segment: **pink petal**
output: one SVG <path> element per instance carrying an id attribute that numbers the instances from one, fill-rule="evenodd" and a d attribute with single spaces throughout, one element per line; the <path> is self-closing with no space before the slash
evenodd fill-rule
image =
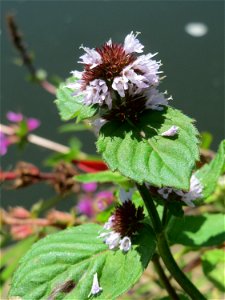
<path id="1" fill-rule="evenodd" d="M 6 117 L 10 122 L 14 122 L 17 123 L 22 121 L 23 117 L 24 116 L 20 113 L 17 113 L 10 111 L 8 113 L 7 111 Z"/>
<path id="2" fill-rule="evenodd" d="M 33 118 L 29 118 L 28 117 L 27 122 L 28 131 L 32 131 L 39 127 L 40 125 L 40 121 L 37 119 Z"/>

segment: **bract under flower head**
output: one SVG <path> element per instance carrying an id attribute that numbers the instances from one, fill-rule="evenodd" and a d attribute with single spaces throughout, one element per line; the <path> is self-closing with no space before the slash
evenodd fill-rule
<path id="1" fill-rule="evenodd" d="M 93 49 L 81 46 L 86 53 L 80 57 L 80 61 L 84 66 L 83 72 L 73 71 L 73 75 L 78 79 L 75 83 L 70 83 L 66 86 L 74 90 L 74 95 L 82 95 L 84 105 L 98 105 L 107 111 L 117 109 L 123 101 L 123 106 L 129 107 L 130 98 L 135 94 L 137 99 L 142 98 L 147 105 L 141 105 L 139 113 L 146 109 L 160 109 L 162 105 L 167 105 L 167 101 L 157 90 L 153 92 L 155 100 L 151 100 L 152 94 L 150 90 L 156 87 L 160 81 L 159 74 L 162 73 L 158 70 L 162 64 L 154 59 L 155 54 L 137 55 L 143 52 L 144 47 L 137 38 L 138 33 L 131 33 L 126 36 L 123 44 L 113 43 L 111 39 L 101 47 Z M 137 112 L 136 106 L 131 108 Z"/>

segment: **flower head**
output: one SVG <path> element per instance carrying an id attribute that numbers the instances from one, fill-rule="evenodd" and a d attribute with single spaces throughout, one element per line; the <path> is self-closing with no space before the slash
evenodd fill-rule
<path id="1" fill-rule="evenodd" d="M 130 237 L 131 236 L 139 230 L 141 226 L 141 222 L 142 222 L 144 218 L 143 207 L 140 207 L 136 208 L 132 201 L 125 201 L 122 205 L 118 205 L 115 210 L 113 216 L 114 214 L 114 220 L 112 225 L 112 229 L 115 231 L 120 233 L 122 237 L 128 236 Z"/>
<path id="2" fill-rule="evenodd" d="M 82 95 L 84 105 L 97 105 L 105 110 L 121 113 L 122 115 L 131 114 L 129 108 L 132 101 L 132 110 L 139 114 L 145 109 L 161 109 L 161 105 L 167 105 L 167 100 L 154 88 L 159 85 L 160 79 L 159 75 L 161 72 L 159 69 L 162 63 L 154 59 L 155 54 L 150 53 L 137 56 L 143 52 L 144 47 L 137 38 L 138 33 L 131 33 L 126 36 L 123 44 L 113 43 L 111 39 L 101 47 L 93 49 L 81 46 L 86 53 L 80 57 L 80 62 L 85 66 L 83 72 L 74 71 L 72 72 L 77 81 L 73 83 L 70 83 L 66 86 L 74 90 L 74 95 Z M 125 107 L 124 111 L 120 112 L 120 107 Z M 134 104 L 136 101 L 142 105 Z M 102 116 L 107 115 L 107 113 Z"/>
<path id="3" fill-rule="evenodd" d="M 130 201 L 125 201 L 122 205 L 118 205 L 113 213 L 103 227 L 105 231 L 99 234 L 99 238 L 103 238 L 104 243 L 106 243 L 110 250 L 117 250 L 118 248 L 124 252 L 128 252 L 131 248 L 132 245 L 131 240 L 132 235 L 136 233 L 142 226 L 141 222 L 143 221 L 144 217 L 143 208 L 141 207 L 136 208 L 134 204 Z"/>

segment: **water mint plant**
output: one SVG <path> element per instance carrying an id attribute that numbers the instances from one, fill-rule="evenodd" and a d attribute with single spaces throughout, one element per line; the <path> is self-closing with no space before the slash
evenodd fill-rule
<path id="1" fill-rule="evenodd" d="M 95 133 L 97 152 L 102 157 L 101 166 L 102 170 L 97 169 L 99 161 L 89 161 L 87 156 L 80 152 L 68 152 L 64 159 L 68 159 L 84 172 L 74 171 L 74 177 L 69 179 L 81 185 L 82 197 L 76 206 L 79 213 L 67 229 L 60 230 L 52 234 L 43 233 L 23 257 L 13 277 L 9 295 L 10 299 L 72 299 L 76 300 L 95 299 L 117 299 L 133 287 L 152 263 L 163 288 L 167 291 L 170 299 L 208 299 L 198 287 L 194 277 L 191 281 L 184 271 L 191 266 L 179 266 L 170 247 L 175 243 L 187 248 L 179 254 L 181 256 L 192 249 L 197 251 L 204 247 L 204 272 L 221 290 L 221 281 L 207 269 L 207 262 L 213 262 L 211 247 L 218 248 L 217 261 L 221 261 L 221 245 L 225 240 L 223 231 L 224 217 L 222 213 L 202 213 L 195 215 L 190 214 L 211 200 L 225 170 L 225 142 L 221 142 L 218 152 L 209 162 L 199 165 L 200 157 L 200 135 L 194 124 L 196 122 L 172 106 L 172 97 L 160 89 L 160 84 L 163 79 L 162 65 L 155 52 L 144 54 L 144 47 L 138 38 L 139 33 L 130 32 L 121 43 L 116 43 L 110 39 L 101 46 L 96 48 L 80 47 L 85 53 L 80 56 L 81 71 L 73 70 L 71 76 L 60 84 L 56 92 L 56 104 L 62 120 L 76 120 L 76 125 L 82 123 Z M 95 222 L 90 223 L 79 217 L 82 213 Z M 64 215 L 54 212 L 54 216 L 62 221 Z M 107 185 L 97 193 L 96 189 L 102 184 Z M 106 186 L 113 183 L 113 189 L 107 190 Z M 67 185 L 63 185 L 64 193 L 68 192 Z M 87 171 L 92 163 L 92 171 Z"/>

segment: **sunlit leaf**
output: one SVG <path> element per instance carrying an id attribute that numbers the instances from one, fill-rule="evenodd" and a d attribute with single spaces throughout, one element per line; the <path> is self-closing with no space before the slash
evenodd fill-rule
<path id="1" fill-rule="evenodd" d="M 56 94 L 57 98 L 55 102 L 59 111 L 62 120 L 69 120 L 77 117 L 77 121 L 80 121 L 84 119 L 92 117 L 97 111 L 97 110 L 96 106 L 88 106 L 83 104 L 82 101 L 83 97 L 81 96 L 73 96 L 73 92 L 70 88 L 66 87 L 67 83 L 63 82 L 65 83 L 61 83 L 58 89 Z M 72 82 L 70 78 L 67 82 Z"/>
<path id="2" fill-rule="evenodd" d="M 155 250 L 156 245 L 154 235 L 151 231 L 151 228 L 146 225 L 132 241 L 132 249 L 125 254 L 120 250 L 113 251 L 108 249 L 107 245 L 103 243 L 102 239 L 98 238 L 99 232 L 103 228 L 95 224 L 87 224 L 68 229 L 55 234 L 50 235 L 36 243 L 26 255 L 22 259 L 19 267 L 13 277 L 10 296 L 19 296 L 23 299 L 35 300 L 42 299 L 87 299 L 91 290 L 94 273 L 98 274 L 99 283 L 103 291 L 94 297 L 97 299 L 115 299 L 121 294 L 130 288 L 140 277 L 142 273 L 147 266 Z M 70 283 L 70 287 L 67 291 L 64 287 Z"/>
<path id="3" fill-rule="evenodd" d="M 225 253 L 223 249 L 216 249 L 205 252 L 201 257 L 203 270 L 203 271 L 207 278 L 219 289 L 224 292 L 225 292 L 225 275 L 224 271 L 225 261 Z"/>
<path id="4" fill-rule="evenodd" d="M 97 148 L 112 171 L 118 171 L 122 174 L 140 183 L 147 182 L 159 187 L 164 186 L 169 186 L 180 189 L 188 190 L 190 183 L 190 177 L 196 162 L 199 156 L 198 146 L 197 131 L 193 125 L 191 119 L 184 115 L 179 111 L 169 107 L 163 111 L 146 111 L 141 117 L 139 122 L 133 125 L 125 121 L 124 122 L 114 121 L 106 123 L 101 129 L 99 138 L 97 142 Z M 164 137 L 160 135 L 169 128 L 173 125 L 179 126 L 179 133 L 173 137 Z"/>
<path id="5" fill-rule="evenodd" d="M 213 246 L 222 244 L 225 240 L 224 223 L 225 225 L 225 216 L 222 214 L 201 214 L 203 215 L 191 216 L 184 216 L 183 218 L 179 218 L 173 217 L 170 222 L 167 231 L 168 237 L 171 244 L 181 244 L 186 246 L 195 247 L 200 247 Z"/>
<path id="6" fill-rule="evenodd" d="M 223 141 L 222 141 L 219 147 L 218 152 L 215 157 L 209 164 L 205 164 L 203 167 L 196 172 L 196 175 L 204 186 L 203 193 L 204 198 L 208 197 L 213 193 L 215 189 L 220 175 L 223 173 L 225 165 L 225 140 Z"/>
<path id="7" fill-rule="evenodd" d="M 91 182 L 95 182 L 104 183 L 111 182 L 120 184 L 125 185 L 126 183 L 129 187 L 129 181 L 126 177 L 122 176 L 119 172 L 113 172 L 109 170 L 100 172 L 94 173 L 90 173 L 78 175 L 73 178 L 76 180 L 85 183 Z"/>
<path id="8" fill-rule="evenodd" d="M 19 259 L 23 256 L 37 239 L 37 237 L 36 236 L 32 236 L 25 239 L 23 240 L 18 242 L 14 245 L 11 246 L 3 252 L 3 254 L 1 258 L 1 265 L 2 271 L 0 275 L 0 280 L 4 281 L 10 278 L 15 270 L 17 268 Z"/>

